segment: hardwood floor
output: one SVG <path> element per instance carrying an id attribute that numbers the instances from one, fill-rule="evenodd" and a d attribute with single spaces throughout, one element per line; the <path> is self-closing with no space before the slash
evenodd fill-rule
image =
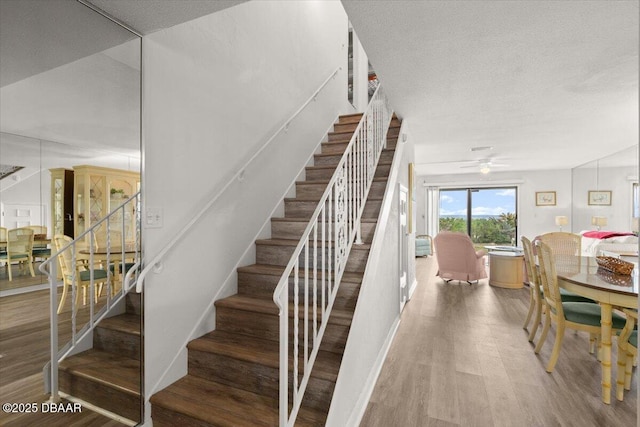
<path id="1" fill-rule="evenodd" d="M 0 298 L 0 403 L 41 403 L 47 400 L 48 396 L 44 394 L 42 368 L 49 359 L 49 291 L 45 290 Z M 25 426 L 49 426 L 53 427 L 82 426 L 119 426 L 123 425 L 83 407 L 81 413 L 51 413 L 45 414 L 40 411 L 36 414 L 8 414 L 0 411 L 0 425 L 20 427 Z M 60 343 L 68 342 L 70 335 L 70 298 L 67 299 L 64 309 L 60 316 Z M 86 309 L 79 309 L 78 314 L 78 325 L 83 325 L 87 317 Z"/>
<path id="2" fill-rule="evenodd" d="M 546 373 L 545 368 L 555 339 L 553 326 L 540 355 L 535 355 L 526 331 L 522 327 L 528 306 L 528 289 L 502 289 L 489 286 L 486 279 L 472 286 L 455 282 L 447 284 L 435 276 L 437 267 L 434 257 L 416 259 L 418 287 L 411 301 L 406 305 L 398 332 L 390 349 L 361 424 L 362 427 L 422 426 L 634 426 L 637 421 L 637 382 L 634 375 L 631 391 L 626 391 L 624 402 L 618 402 L 614 395 L 611 406 L 601 403 L 600 364 L 588 351 L 588 335 L 566 331 L 559 360 L 553 373 Z"/>

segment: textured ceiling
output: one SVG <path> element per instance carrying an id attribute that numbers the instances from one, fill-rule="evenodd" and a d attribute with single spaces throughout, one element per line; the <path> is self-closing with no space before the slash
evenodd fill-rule
<path id="1" fill-rule="evenodd" d="M 499 171 L 565 168 L 576 166 L 638 143 L 638 1 L 632 1 L 346 1 L 344 7 L 382 83 L 388 90 L 398 114 L 407 119 L 416 143 L 417 174 L 448 174 L 477 172 L 477 161 L 486 158 L 508 165 Z M 470 148 L 490 145 L 494 149 L 474 152 Z"/>
<path id="2" fill-rule="evenodd" d="M 141 34 L 148 34 L 162 29 L 171 27 L 236 5 L 248 1 L 246 0 L 146 0 L 142 1 L 122 0 L 85 0 L 106 12 L 111 16 L 116 18 Z"/>

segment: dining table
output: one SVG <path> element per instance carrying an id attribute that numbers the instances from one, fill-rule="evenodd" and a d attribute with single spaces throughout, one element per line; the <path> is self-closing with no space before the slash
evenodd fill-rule
<path id="1" fill-rule="evenodd" d="M 614 307 L 638 309 L 639 274 L 637 257 L 625 259 L 635 264 L 631 275 L 619 275 L 604 269 L 598 265 L 595 257 L 569 256 L 556 257 L 556 270 L 559 286 L 569 291 L 592 299 L 601 305 L 601 341 L 602 401 L 606 404 L 610 404 L 611 400 L 612 356 L 612 314 Z"/>

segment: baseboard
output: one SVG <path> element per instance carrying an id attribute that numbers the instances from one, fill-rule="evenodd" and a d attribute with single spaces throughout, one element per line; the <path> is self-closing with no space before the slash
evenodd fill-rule
<path id="1" fill-rule="evenodd" d="M 376 383 L 391 345 L 399 327 L 400 321 L 400 315 L 395 320 L 383 345 L 378 355 L 356 404 L 346 425 L 349 426 L 359 426 L 364 415 Z"/>
<path id="2" fill-rule="evenodd" d="M 417 279 L 414 279 L 414 280 L 409 289 L 408 298 L 409 301 L 411 299 L 413 294 L 417 288 L 417 283 L 418 285 Z"/>

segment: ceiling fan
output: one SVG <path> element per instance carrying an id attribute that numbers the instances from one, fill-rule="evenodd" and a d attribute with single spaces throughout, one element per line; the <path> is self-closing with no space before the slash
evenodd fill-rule
<path id="1" fill-rule="evenodd" d="M 479 172 L 483 174 L 488 174 L 492 168 L 497 167 L 507 167 L 510 165 L 495 162 L 489 158 L 481 159 L 472 161 L 474 164 L 462 166 L 459 168 L 479 168 Z"/>

